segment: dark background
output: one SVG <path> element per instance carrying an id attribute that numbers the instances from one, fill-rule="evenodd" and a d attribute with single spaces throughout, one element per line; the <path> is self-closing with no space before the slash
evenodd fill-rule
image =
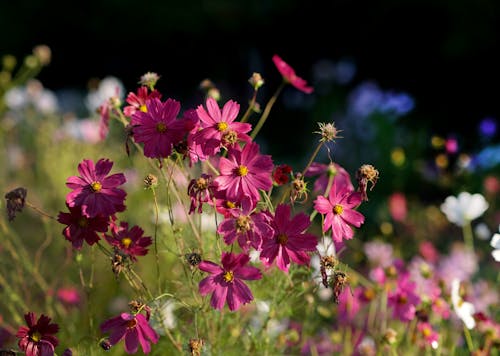
<path id="1" fill-rule="evenodd" d="M 175 97 L 188 105 L 198 105 L 201 101 L 194 95 L 201 80 L 208 77 L 218 84 L 226 96 L 244 104 L 250 89 L 246 81 L 254 70 L 261 72 L 267 80 L 263 94 L 271 95 L 280 79 L 271 59 L 276 52 L 296 69 L 297 74 L 310 82 L 312 65 L 319 60 L 349 58 L 355 62 L 357 69 L 355 81 L 374 80 L 384 89 L 405 91 L 414 97 L 416 106 L 411 116 L 419 123 L 431 125 L 435 133 L 460 132 L 466 135 L 477 135 L 477 122 L 486 116 L 497 117 L 500 78 L 498 33 L 500 2 L 493 0 L 397 0 L 363 1 L 356 0 L 322 1 L 277 0 L 271 1 L 232 0 L 178 1 L 137 1 L 123 0 L 101 1 L 2 1 L 0 5 L 0 52 L 23 57 L 37 44 L 48 44 L 54 53 L 52 63 L 41 71 L 39 78 L 47 88 L 54 90 L 67 87 L 85 88 L 89 79 L 113 75 L 121 79 L 129 91 L 135 90 L 138 78 L 148 70 L 162 75 L 159 88 L 166 96 Z M 267 135 L 280 129 L 272 124 L 266 125 L 261 134 Z M 293 122 L 284 129 L 293 129 Z"/>

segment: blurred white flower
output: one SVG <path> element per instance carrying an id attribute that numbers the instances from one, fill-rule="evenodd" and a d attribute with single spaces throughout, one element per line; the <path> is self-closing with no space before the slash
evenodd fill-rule
<path id="1" fill-rule="evenodd" d="M 453 279 L 451 289 L 451 296 L 453 308 L 458 316 L 464 323 L 467 328 L 471 329 L 475 327 L 475 321 L 473 317 L 474 311 L 475 313 L 475 308 L 473 304 L 469 302 L 464 301 L 460 295 L 460 279 Z"/>
<path id="2" fill-rule="evenodd" d="M 97 88 L 89 92 L 86 97 L 86 106 L 90 113 L 95 113 L 98 108 L 105 102 L 112 97 L 118 97 L 121 101 L 124 96 L 124 86 L 122 82 L 117 78 L 112 76 L 108 76 L 101 80 Z"/>
<path id="3" fill-rule="evenodd" d="M 474 229 L 474 232 L 476 237 L 481 240 L 488 240 L 491 236 L 491 231 L 486 223 L 480 223 L 479 224 L 478 223 Z"/>
<path id="4" fill-rule="evenodd" d="M 453 196 L 448 196 L 440 207 L 441 211 L 446 215 L 449 221 L 461 227 L 465 225 L 466 222 L 469 222 L 481 216 L 488 209 L 489 205 L 483 196 L 479 193 L 473 194 L 466 192 L 460 192 L 457 197 Z"/>
<path id="5" fill-rule="evenodd" d="M 13 110 L 20 110 L 29 106 L 34 107 L 39 112 L 46 114 L 51 114 L 57 112 L 59 109 L 59 104 L 56 95 L 51 91 L 45 88 L 41 82 L 35 79 L 32 79 L 27 82 L 25 86 L 14 87 L 5 93 L 5 101 L 8 107 Z"/>
<path id="6" fill-rule="evenodd" d="M 495 261 L 500 262 L 500 233 L 495 233 L 492 238 L 490 244 L 493 248 L 492 255 L 495 260 Z M 500 224 L 499 226 L 499 232 L 500 230 Z"/>

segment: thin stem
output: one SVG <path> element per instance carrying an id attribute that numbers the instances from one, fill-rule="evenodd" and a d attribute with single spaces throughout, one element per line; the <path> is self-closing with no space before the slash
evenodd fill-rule
<path id="1" fill-rule="evenodd" d="M 463 324 L 464 333 L 468 349 L 471 354 L 473 353 L 474 347 L 471 335 L 469 329 L 464 325 Z"/>
<path id="2" fill-rule="evenodd" d="M 302 173 L 302 175 L 303 177 L 313 162 L 319 152 L 325 141 L 320 141 L 308 162 L 306 166 L 303 170 Z"/>
<path id="3" fill-rule="evenodd" d="M 160 264 L 158 251 L 157 234 L 158 225 L 159 213 L 158 203 L 156 193 L 154 187 L 150 187 L 153 193 L 155 210 L 155 215 L 154 236 L 154 243 L 155 251 L 156 265 L 157 279 L 158 293 L 162 292 L 161 291 L 160 272 Z"/>
<path id="4" fill-rule="evenodd" d="M 240 121 L 241 123 L 245 123 L 248 119 L 250 114 L 254 107 L 256 101 L 257 91 L 259 90 L 255 89 L 253 93 L 253 95 L 249 105 L 241 120 Z"/>
<path id="5" fill-rule="evenodd" d="M 262 115 L 250 136 L 253 140 L 256 136 L 264 124 L 268 117 L 272 107 L 277 99 L 281 91 L 287 83 L 283 81 L 278 88 L 275 93 L 270 99 L 266 106 Z"/>
<path id="6" fill-rule="evenodd" d="M 462 228 L 464 239 L 465 244 L 470 251 L 474 253 L 474 249 L 473 234 L 472 230 L 471 223 L 470 221 L 466 220 Z"/>
<path id="7" fill-rule="evenodd" d="M 25 201 L 25 205 L 31 208 L 37 212 L 38 213 L 44 216 L 54 220 L 58 220 L 56 218 L 45 212 L 40 209 L 34 205 L 27 201 Z"/>

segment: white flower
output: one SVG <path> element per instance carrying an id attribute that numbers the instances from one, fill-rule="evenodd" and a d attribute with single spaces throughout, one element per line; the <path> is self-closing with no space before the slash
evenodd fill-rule
<path id="1" fill-rule="evenodd" d="M 100 81 L 97 89 L 94 89 L 89 92 L 86 97 L 86 105 L 89 112 L 93 113 L 106 101 L 112 97 L 117 97 L 120 99 L 122 99 L 124 95 L 124 86 L 121 80 L 117 78 L 112 76 L 108 76 Z"/>
<path id="2" fill-rule="evenodd" d="M 488 240 L 491 236 L 491 232 L 487 224 L 484 223 L 480 223 L 475 226 L 474 231 L 476 237 L 481 240 Z"/>
<path id="3" fill-rule="evenodd" d="M 475 308 L 473 304 L 469 302 L 464 301 L 460 295 L 460 280 L 455 278 L 452 282 L 451 290 L 451 294 L 452 304 L 455 311 L 457 315 L 464 323 L 467 328 L 471 329 L 475 327 L 475 321 L 473 317 L 474 311 L 475 313 Z"/>
<path id="4" fill-rule="evenodd" d="M 466 192 L 460 192 L 458 197 L 452 196 L 447 197 L 441 206 L 441 210 L 447 217 L 449 221 L 461 227 L 465 225 L 466 222 L 469 222 L 479 217 L 488 209 L 489 205 L 483 196 L 479 193 L 473 194 Z"/>
<path id="5" fill-rule="evenodd" d="M 494 234 L 491 240 L 490 245 L 495 249 L 492 251 L 492 255 L 495 260 L 495 261 L 500 262 L 500 233 L 495 233 L 497 234 Z M 499 226 L 499 232 L 500 230 L 500 224 Z"/>

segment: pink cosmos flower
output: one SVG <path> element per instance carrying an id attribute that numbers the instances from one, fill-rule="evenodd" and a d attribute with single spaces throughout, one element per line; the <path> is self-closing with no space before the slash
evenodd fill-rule
<path id="1" fill-rule="evenodd" d="M 77 288 L 73 287 L 69 286 L 71 287 L 63 287 L 58 289 L 56 293 L 57 298 L 62 302 L 67 305 L 71 305 L 74 306 L 79 304 L 81 300 L 81 297 L 79 292 Z"/>
<path id="2" fill-rule="evenodd" d="M 119 226 L 111 229 L 112 235 L 104 235 L 108 243 L 122 251 L 125 254 L 129 256 L 132 261 L 137 261 L 136 256 L 142 256 L 146 255 L 148 251 L 147 246 L 152 245 L 152 238 L 148 236 L 143 236 L 144 231 L 139 226 L 134 226 L 129 229 L 127 222 L 121 222 Z"/>
<path id="3" fill-rule="evenodd" d="M 229 148 L 228 158 L 220 157 L 219 167 L 220 175 L 214 180 L 218 185 L 218 190 L 226 190 L 226 195 L 229 200 L 238 201 L 247 195 L 255 202 L 260 200 L 259 189 L 267 190 L 272 187 L 272 181 L 271 176 L 274 166 L 270 155 L 260 155 L 258 143 L 253 142 L 248 142 L 241 151 L 238 149 Z"/>
<path id="4" fill-rule="evenodd" d="M 145 355 L 151 351 L 150 341 L 155 344 L 159 341 L 159 336 L 151 326 L 145 316 L 141 314 L 134 315 L 126 313 L 121 314 L 102 323 L 100 326 L 101 332 L 111 332 L 109 339 L 109 343 L 113 345 L 117 344 L 120 340 L 125 339 L 125 351 L 129 354 L 134 354 L 138 351 L 139 343 Z"/>
<path id="5" fill-rule="evenodd" d="M 193 135 L 193 141 L 200 145 L 202 151 L 205 156 L 212 156 L 219 152 L 221 147 L 227 148 L 232 147 L 239 141 L 249 142 L 251 139 L 246 133 L 251 130 L 251 125 L 247 123 L 235 122 L 239 111 L 240 105 L 232 100 L 227 101 L 221 111 L 215 99 L 209 96 L 206 101 L 207 110 L 200 104 L 196 111 L 200 120 L 202 129 Z"/>
<path id="6" fill-rule="evenodd" d="M 146 111 L 137 110 L 133 115 L 131 121 L 133 139 L 138 143 L 144 143 L 144 156 L 152 158 L 164 158 L 169 157 L 172 152 L 173 146 L 181 142 L 189 130 L 195 125 L 187 119 L 177 119 L 180 109 L 180 103 L 173 99 L 168 99 L 163 103 L 156 97 L 146 101 Z"/>
<path id="7" fill-rule="evenodd" d="M 290 205 L 284 204 L 279 204 L 276 209 L 274 218 L 271 225 L 274 229 L 274 235 L 270 238 L 264 238 L 260 255 L 260 259 L 264 262 L 265 265 L 270 266 L 276 260 L 277 267 L 285 272 L 288 272 L 291 260 L 298 264 L 308 264 L 310 260 L 310 255 L 306 252 L 316 250 L 316 245 L 318 244 L 318 240 L 316 236 L 305 232 L 311 224 L 309 217 L 303 212 L 291 217 L 291 209 Z"/>
<path id="8" fill-rule="evenodd" d="M 436 349 L 438 345 L 439 335 L 432 327 L 428 322 L 423 322 L 421 321 L 417 323 L 417 329 L 420 333 L 422 338 L 424 341 L 424 346 L 426 345 L 430 346 L 435 349 Z"/>
<path id="9" fill-rule="evenodd" d="M 58 332 L 59 328 L 58 324 L 50 323 L 51 318 L 42 314 L 36 322 L 36 315 L 31 311 L 24 315 L 27 326 L 21 326 L 17 332 L 16 337 L 20 339 L 18 343 L 19 348 L 24 352 L 26 356 L 50 356 L 54 355 L 54 349 L 59 344 L 59 340 L 53 335 Z"/>
<path id="10" fill-rule="evenodd" d="M 354 187 L 351 181 L 350 175 L 343 167 L 336 163 L 324 164 L 316 162 L 313 162 L 306 172 L 304 177 L 312 177 L 317 176 L 316 181 L 315 179 L 313 190 L 317 192 L 325 192 L 328 185 L 329 180 L 332 175 L 335 181 L 340 185 L 347 185 L 350 191 L 354 191 Z"/>
<path id="11" fill-rule="evenodd" d="M 245 265 L 251 260 L 249 256 L 243 253 L 237 255 L 232 253 L 222 252 L 221 266 L 209 261 L 203 261 L 198 265 L 200 270 L 210 273 L 211 275 L 200 281 L 199 286 L 199 291 L 202 296 L 212 293 L 211 300 L 211 306 L 215 309 L 222 310 L 226 302 L 230 310 L 234 311 L 253 300 L 253 296 L 249 288 L 242 280 L 256 280 L 262 278 L 262 274 L 257 268 Z"/>
<path id="12" fill-rule="evenodd" d="M 218 227 L 217 232 L 222 235 L 226 244 L 230 245 L 237 239 L 240 246 L 245 253 L 248 253 L 250 246 L 259 251 L 263 238 L 269 238 L 273 236 L 274 232 L 273 228 L 269 224 L 269 218 L 263 213 L 254 211 L 255 205 L 247 196 L 241 200 L 241 209 L 231 209 L 230 212 L 231 216 L 226 218 Z"/>
<path id="13" fill-rule="evenodd" d="M 361 287 L 357 287 L 354 292 L 349 289 L 351 288 L 344 288 L 340 294 L 338 300 L 339 300 L 338 307 L 338 319 L 341 324 L 348 324 L 353 322 L 360 310 L 362 305 L 361 301 L 363 290 Z"/>
<path id="14" fill-rule="evenodd" d="M 399 192 L 393 192 L 389 197 L 389 202 L 388 200 L 390 214 L 392 218 L 396 221 L 401 222 L 405 222 L 407 215 L 407 204 L 406 197 L 403 193 Z"/>
<path id="15" fill-rule="evenodd" d="M 313 92 L 313 88 L 308 86 L 306 81 L 296 75 L 294 69 L 291 67 L 277 55 L 275 54 L 272 58 L 275 65 L 285 81 L 304 93 L 309 94 Z"/>
<path id="16" fill-rule="evenodd" d="M 149 93 L 149 90 L 147 86 L 140 86 L 137 90 L 137 94 L 132 92 L 127 95 L 126 101 L 129 105 L 124 107 L 123 111 L 126 116 L 132 117 L 136 111 L 147 112 L 146 101 L 154 98 L 161 99 L 161 94 L 156 89 Z"/>
<path id="17" fill-rule="evenodd" d="M 81 207 L 82 214 L 87 217 L 93 218 L 99 215 L 106 216 L 110 216 L 117 212 L 125 211 L 124 201 L 126 196 L 126 191 L 116 187 L 125 183 L 126 179 L 123 173 L 119 173 L 107 176 L 113 166 L 113 162 L 108 159 L 101 159 L 94 165 L 93 160 L 84 159 L 78 166 L 78 170 L 81 176 L 72 176 L 67 179 L 66 186 L 74 190 L 66 195 L 66 202 L 69 207 Z"/>
<path id="18" fill-rule="evenodd" d="M 354 233 L 350 225 L 360 227 L 364 222 L 364 216 L 354 209 L 362 202 L 361 193 L 351 191 L 347 185 L 339 185 L 334 181 L 327 200 L 324 196 L 318 196 L 314 202 L 314 207 L 320 214 L 326 214 L 323 226 L 323 231 L 325 232 L 332 228 L 332 237 L 334 241 L 340 242 L 343 238 L 348 239 L 352 239 Z"/>
<path id="19" fill-rule="evenodd" d="M 60 212 L 57 220 L 62 224 L 67 225 L 63 230 L 63 234 L 68 241 L 70 241 L 75 249 L 80 250 L 82 247 L 84 240 L 90 245 L 92 245 L 101 239 L 97 232 L 105 233 L 108 230 L 109 218 L 108 216 L 98 216 L 91 218 L 87 217 L 82 214 L 80 206 L 70 207 L 68 205 L 69 213 Z"/>
<path id="20" fill-rule="evenodd" d="M 406 275 L 398 278 L 396 290 L 389 293 L 388 302 L 388 306 L 393 307 L 393 318 L 397 318 L 403 322 L 407 322 L 411 320 L 415 317 L 416 307 L 420 302 L 421 300 L 418 294 L 416 294 L 416 283 L 410 280 L 410 278 Z"/>

